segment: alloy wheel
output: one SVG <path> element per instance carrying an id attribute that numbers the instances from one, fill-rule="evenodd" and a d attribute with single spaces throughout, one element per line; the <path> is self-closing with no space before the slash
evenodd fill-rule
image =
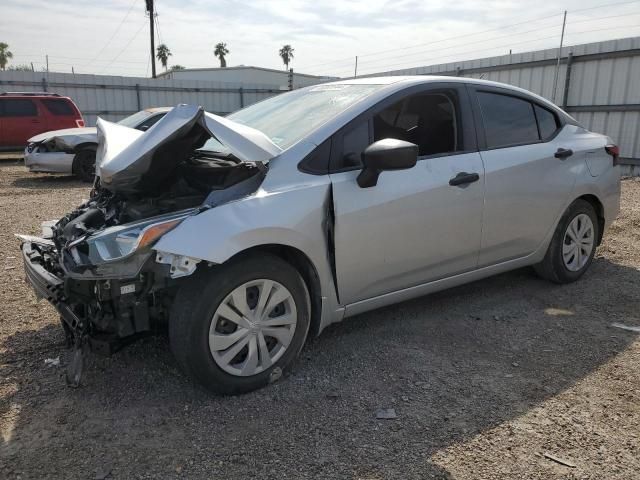
<path id="1" fill-rule="evenodd" d="M 209 346 L 213 359 L 222 370 L 236 376 L 253 376 L 269 368 L 283 356 L 293 338 L 297 322 L 297 310 L 293 296 L 289 290 L 278 282 L 266 279 L 258 279 L 243 284 L 234 289 L 218 306 L 212 318 L 209 333 Z"/>
<path id="2" fill-rule="evenodd" d="M 571 271 L 578 271 L 586 265 L 589 260 L 595 245 L 595 234 L 593 222 L 589 216 L 583 213 L 576 216 L 569 224 L 565 232 L 562 251 L 563 261 L 566 268 Z"/>

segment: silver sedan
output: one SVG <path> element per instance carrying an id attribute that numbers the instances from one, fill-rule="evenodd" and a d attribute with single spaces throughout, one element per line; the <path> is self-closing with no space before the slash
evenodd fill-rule
<path id="1" fill-rule="evenodd" d="M 538 95 L 507 85 L 473 79 L 423 76 L 356 79 L 314 86 L 275 96 L 223 118 L 186 104 L 176 107 L 146 133 L 99 121 L 98 180 L 91 199 L 57 222 L 45 225 L 43 238 L 21 236 L 26 275 L 37 293 L 51 301 L 60 312 L 70 345 L 75 345 L 77 358 L 87 342 L 97 351 L 111 351 L 135 337 L 167 325 L 171 348 L 185 372 L 217 393 L 244 393 L 276 380 L 290 367 L 306 341 L 332 323 L 366 311 L 531 264 L 542 277 L 561 284 L 575 281 L 587 271 L 604 233 L 619 211 L 620 189 L 617 146 L 607 137 L 587 130 L 566 113 Z M 79 381 L 78 371 L 69 372 L 71 382 Z"/>

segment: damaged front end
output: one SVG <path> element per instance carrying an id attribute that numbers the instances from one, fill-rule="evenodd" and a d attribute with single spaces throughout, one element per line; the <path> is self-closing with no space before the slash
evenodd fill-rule
<path id="1" fill-rule="evenodd" d="M 44 224 L 42 238 L 19 235 L 27 280 L 38 296 L 51 302 L 60 313 L 68 343 L 76 348 L 68 373 L 69 384 L 77 385 L 80 379 L 82 351 L 87 347 L 96 352 L 109 354 L 134 339 L 161 329 L 167 324 L 172 301 L 182 278 L 193 274 L 201 259 L 155 251 L 154 245 L 165 233 L 179 227 L 184 220 L 205 210 L 252 195 L 262 183 L 267 170 L 266 162 L 279 151 L 275 145 L 266 143 L 260 132 L 247 132 L 247 128 L 204 112 L 201 108 L 183 105 L 174 109 L 148 131 L 144 133 L 99 121 L 98 175 L 88 201 L 57 221 Z M 211 137 L 226 147 L 226 152 L 209 151 L 201 148 Z M 247 161 L 252 150 L 258 161 Z"/>
<path id="2" fill-rule="evenodd" d="M 31 138 L 24 152 L 25 165 L 30 171 L 37 172 L 60 173 L 69 173 L 72 171 L 73 161 L 78 147 L 84 145 L 95 145 L 97 142 L 97 137 L 96 128 L 87 127 L 79 128 L 66 129 L 44 133 Z"/>

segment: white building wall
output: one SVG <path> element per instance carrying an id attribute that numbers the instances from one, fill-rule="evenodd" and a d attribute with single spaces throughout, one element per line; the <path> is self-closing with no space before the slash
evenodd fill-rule
<path id="1" fill-rule="evenodd" d="M 161 78 L 179 80 L 208 81 L 213 81 L 231 83 L 248 83 L 266 85 L 285 90 L 288 89 L 289 73 L 283 69 L 282 71 L 252 67 L 230 67 L 226 68 L 198 69 L 190 69 L 174 71 L 163 74 Z M 320 77 L 294 73 L 293 76 L 293 88 L 299 88 L 325 82 L 330 79 L 327 77 Z"/>

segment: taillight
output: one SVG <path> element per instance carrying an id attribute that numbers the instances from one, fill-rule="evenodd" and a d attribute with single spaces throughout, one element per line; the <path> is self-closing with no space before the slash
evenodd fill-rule
<path id="1" fill-rule="evenodd" d="M 613 167 L 619 164 L 619 157 L 620 151 L 619 146 L 618 146 L 614 144 L 609 144 L 605 146 L 605 150 L 608 154 L 612 156 L 613 163 Z"/>
<path id="2" fill-rule="evenodd" d="M 80 128 L 84 127 L 85 125 L 85 123 L 83 119 L 77 119 L 76 122 L 77 127 Z"/>

